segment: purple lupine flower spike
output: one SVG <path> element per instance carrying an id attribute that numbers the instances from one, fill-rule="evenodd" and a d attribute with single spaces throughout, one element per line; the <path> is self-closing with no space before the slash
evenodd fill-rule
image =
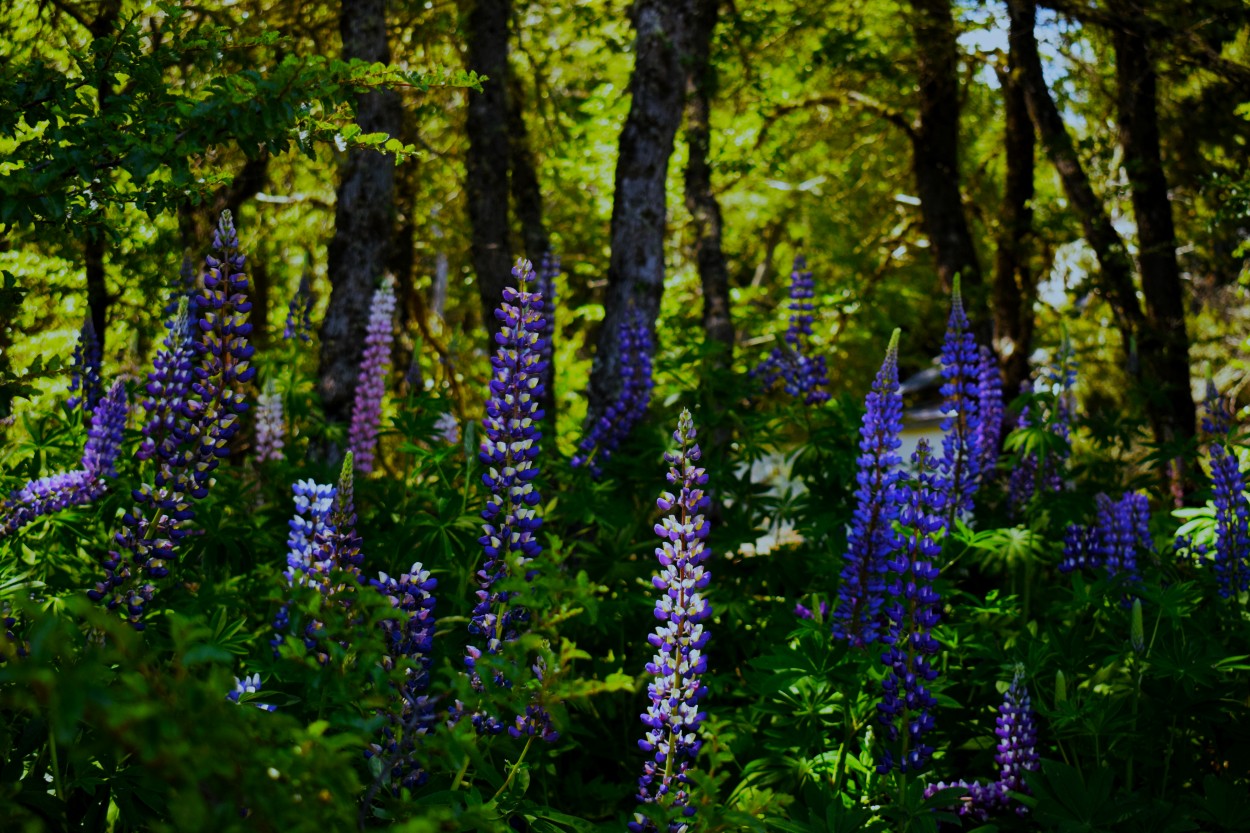
<path id="1" fill-rule="evenodd" d="M 98 401 L 90 418 L 90 426 L 81 461 L 81 468 L 36 479 L 11 493 L 9 498 L 0 503 L 0 538 L 7 537 L 38 518 L 72 506 L 86 505 L 101 497 L 106 491 L 106 480 L 117 477 L 115 463 L 120 451 L 128 409 L 125 388 L 120 380 L 114 383 L 107 394 Z"/>
<path id="2" fill-rule="evenodd" d="M 110 609 L 123 612 L 136 629 L 143 629 L 142 616 L 156 589 L 154 582 L 168 576 L 180 541 L 187 533 L 186 525 L 194 516 L 192 502 L 206 497 L 213 474 L 239 427 L 239 417 L 247 410 L 245 387 L 256 371 L 248 364 L 254 349 L 246 340 L 252 328 L 246 319 L 252 305 L 246 300 L 247 280 L 242 271 L 246 260 L 240 251 L 230 212 L 224 211 L 214 233 L 213 248 L 218 253 L 207 256 L 202 290 L 196 297 L 198 337 L 191 342 L 198 359 L 190 392 L 173 427 L 170 452 L 162 456 L 152 482 L 133 492 L 137 505 L 123 516 L 123 528 L 115 535 L 115 547 L 104 561 L 106 577 L 87 593 L 93 600 L 105 602 Z"/>
<path id="3" fill-rule="evenodd" d="M 650 327 L 640 309 L 633 308 L 622 318 L 618 331 L 622 383 L 619 395 L 584 437 L 571 461 L 573 468 L 588 464 L 592 477 L 599 478 L 605 464 L 645 414 L 649 405 L 653 385 L 652 362 L 654 343 Z"/>
<path id="4" fill-rule="evenodd" d="M 895 329 L 882 366 L 867 397 L 860 435 L 855 511 L 849 532 L 832 628 L 833 635 L 855 647 L 867 647 L 881 636 L 887 558 L 901 545 L 893 524 L 899 518 L 900 498 L 898 491 L 902 418 L 902 398 L 899 392 L 897 358 L 899 331 Z"/>
<path id="5" fill-rule="evenodd" d="M 1232 426 L 1232 405 L 1229 397 L 1222 395 L 1215 383 L 1209 364 L 1206 369 L 1206 380 L 1203 408 L 1202 425 L 1203 431 L 1208 437 L 1221 438 L 1228 434 Z"/>
<path id="6" fill-rule="evenodd" d="M 285 421 L 282 397 L 275 391 L 272 380 L 268 380 L 263 393 L 258 397 L 256 414 L 255 459 L 259 463 L 284 460 Z"/>
<path id="7" fill-rule="evenodd" d="M 1091 569 L 1104 568 L 1110 577 L 1122 573 L 1131 584 L 1139 583 L 1138 555 L 1153 551 L 1153 541 L 1149 529 L 1150 512 L 1148 498 L 1141 493 L 1125 492 L 1118 502 L 1103 494 L 1098 494 L 1095 499 L 1096 515 L 1094 523 L 1089 526 L 1071 524 L 1066 528 L 1064 552 L 1059 567 L 1065 573 L 1078 569 Z"/>
<path id="8" fill-rule="evenodd" d="M 416 667 L 405 667 L 403 681 L 396 686 L 396 705 L 385 713 L 386 721 L 381 742 L 371 743 L 365 753 L 367 757 L 378 756 L 391 762 L 390 779 L 392 792 L 398 796 L 401 787 L 414 789 L 425 783 L 429 776 L 417 759 L 417 748 L 421 738 L 434 728 L 436 717 L 433 701 L 428 694 L 435 627 L 433 592 L 438 583 L 419 561 L 395 578 L 383 573 L 368 583 L 388 598 L 399 618 L 383 620 L 381 624 L 386 650 L 382 667 L 392 672 L 399 661 L 410 660 Z"/>
<path id="9" fill-rule="evenodd" d="M 763 390 L 770 390 L 776 382 L 781 381 L 786 394 L 795 397 L 802 397 L 807 405 L 819 404 L 829 399 L 830 394 L 824 389 L 828 384 L 826 360 L 824 356 L 809 356 L 812 332 L 814 285 L 812 273 L 806 269 L 806 260 L 799 254 L 794 261 L 789 292 L 790 302 L 788 306 L 791 312 L 788 329 L 784 337 L 785 346 L 777 346 L 750 374 L 752 378 L 758 379 Z"/>
<path id="10" fill-rule="evenodd" d="M 142 404 L 148 416 L 142 430 L 144 438 L 136 454 L 137 459 L 146 460 L 160 454 L 163 460 L 169 461 L 176 450 L 178 431 L 186 417 L 186 409 L 194 378 L 194 360 L 193 333 L 188 313 L 189 301 L 184 297 L 178 301 L 175 315 L 166 324 L 168 332 L 164 340 L 164 348 L 157 353 L 145 388 L 147 395 Z"/>
<path id="11" fill-rule="evenodd" d="M 980 363 L 977 376 L 977 408 L 980 420 L 978 445 L 980 453 L 979 465 L 983 478 L 988 473 L 992 473 L 996 465 L 1001 447 L 1004 418 L 1004 406 L 1001 375 L 998 362 L 990 348 L 981 345 L 980 350 Z"/>
<path id="12" fill-rule="evenodd" d="M 100 342 L 89 310 L 87 311 L 71 360 L 71 377 L 68 404 L 71 409 L 78 408 L 81 404 L 84 414 L 91 414 L 103 393 L 101 376 L 102 358 Z"/>
<path id="13" fill-rule="evenodd" d="M 495 337 L 497 349 L 491 360 L 493 371 L 479 458 L 487 468 L 482 480 L 492 493 L 482 513 L 484 533 L 480 539 L 486 558 L 477 573 L 478 591 L 469 626 L 471 636 L 484 638 L 485 654 L 499 654 L 504 642 L 516 640 L 519 626 L 529 614 L 511 601 L 515 593 L 496 588 L 496 584 L 518 570 L 528 576 L 527 565 L 542 551 L 536 535 L 543 522 L 536 509 L 541 499 L 533 481 L 539 474 L 534 462 L 540 450 L 544 362 L 542 356 L 545 305 L 540 295 L 528 288 L 533 276 L 530 262 L 520 258 L 512 271 L 517 286 L 504 288 L 502 305 L 494 313 L 501 326 Z M 485 689 L 475 664 L 484 651 L 480 646 L 469 644 L 465 664 L 475 690 Z M 504 727 L 495 716 L 479 714 L 472 719 L 479 730 L 496 734 Z M 507 687 L 507 679 L 497 673 L 495 683 Z"/>
<path id="14" fill-rule="evenodd" d="M 927 441 L 922 439 L 912 457 L 914 477 L 904 488 L 907 498 L 898 520 L 907 534 L 903 545 L 886 564 L 891 575 L 886 588 L 891 600 L 885 608 L 889 623 L 884 642 L 888 646 L 881 659 L 888 668 L 882 682 L 883 698 L 877 707 L 886 745 L 878 761 L 878 772 L 884 774 L 897 767 L 900 773 L 913 772 L 925 766 L 935 750 L 924 739 L 935 723 L 932 712 L 937 703 L 927 685 L 938 677 L 930 658 L 940 649 L 931 632 L 939 620 L 939 597 L 932 585 L 940 573 L 933 564 L 941 550 L 940 537 L 944 529 L 948 486 L 935 470 Z"/>
<path id="15" fill-rule="evenodd" d="M 310 341 L 311 323 L 311 313 L 313 302 L 309 273 L 305 272 L 301 277 L 296 291 L 288 303 L 288 311 L 283 334 L 284 340 L 297 339 L 301 342 L 306 343 Z"/>
<path id="16" fill-rule="evenodd" d="M 982 457 L 978 387 L 981 368 L 981 359 L 964 310 L 958 275 L 954 281 L 950 316 L 941 354 L 944 383 L 941 388 L 944 399 L 942 408 L 945 415 L 940 426 L 943 432 L 943 453 L 938 465 L 948 490 L 947 510 L 952 521 L 972 511 L 973 497 L 978 488 Z"/>
<path id="17" fill-rule="evenodd" d="M 654 527 L 663 544 L 655 550 L 662 569 L 651 581 L 661 593 L 653 613 L 661 623 L 647 639 L 657 652 L 646 669 L 654 678 L 647 688 L 651 704 L 641 718 L 647 730 L 638 746 L 654 756 L 645 763 L 637 797 L 641 804 L 662 803 L 681 812 L 681 820 L 670 825 L 670 833 L 684 833 L 696 808 L 690 803 L 688 772 L 702 746 L 698 729 L 707 716 L 698 706 L 707 689 L 701 678 L 707 667 L 703 651 L 710 637 L 703 624 L 712 614 L 704 593 L 711 575 L 703 566 L 710 554 L 704 542 L 711 528 L 703 513 L 708 505 L 706 470 L 698 465 L 701 455 L 691 414 L 683 409 L 673 439 L 679 448 L 664 455 L 670 467 L 667 477 L 678 493 L 663 492 L 656 504 L 663 512 L 672 512 Z M 636 833 L 655 828 L 645 816 L 637 813 L 628 828 Z"/>
<path id="18" fill-rule="evenodd" d="M 1213 501 L 1215 506 L 1216 536 L 1214 567 L 1219 595 L 1224 598 L 1234 597 L 1250 588 L 1250 506 L 1246 502 L 1244 476 L 1236 455 L 1218 443 L 1211 446 L 1211 468 L 1213 484 Z"/>
<path id="19" fill-rule="evenodd" d="M 386 375 L 390 365 L 393 336 L 393 319 L 396 303 L 393 278 L 388 277 L 373 295 L 367 329 L 366 344 L 359 372 L 349 434 L 349 447 L 355 455 L 357 470 L 364 474 L 372 473 L 383 399 L 386 385 Z"/>

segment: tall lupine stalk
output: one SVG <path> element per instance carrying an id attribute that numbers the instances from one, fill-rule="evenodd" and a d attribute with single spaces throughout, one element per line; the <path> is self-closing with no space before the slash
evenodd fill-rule
<path id="1" fill-rule="evenodd" d="M 239 428 L 239 418 L 246 410 L 244 388 L 255 372 L 248 364 L 254 348 L 246 342 L 251 328 L 245 319 L 252 305 L 246 300 L 247 279 L 243 273 L 244 261 L 229 211 L 223 212 L 212 241 L 215 253 L 207 256 L 203 290 L 196 297 L 200 337 L 192 343 L 197 356 L 191 394 L 180 407 L 183 419 L 175 420 L 171 452 L 161 456 L 152 484 L 145 484 L 133 493 L 137 505 L 123 516 L 123 527 L 115 536 L 116 547 L 104 561 L 106 577 L 87 593 L 93 600 L 105 602 L 110 610 L 121 610 L 136 629 L 142 630 L 145 606 L 154 597 L 155 582 L 168 576 L 179 544 L 187 533 L 186 525 L 193 517 L 192 501 L 205 498 L 220 458 L 228 453 L 228 444 Z"/>
<path id="2" fill-rule="evenodd" d="M 1244 476 L 1236 455 L 1218 443 L 1211 446 L 1211 466 L 1215 512 L 1216 543 L 1214 557 L 1214 567 L 1219 595 L 1224 598 L 1234 597 L 1250 588 L 1250 506 L 1246 501 Z"/>
<path id="3" fill-rule="evenodd" d="M 81 461 L 81 468 L 36 479 L 13 491 L 7 499 L 0 503 L 0 540 L 37 519 L 69 507 L 88 504 L 102 496 L 106 490 L 106 479 L 116 478 L 115 462 L 120 450 L 128 409 L 125 388 L 120 380 L 114 383 L 107 394 L 98 401 L 90 418 L 90 426 Z"/>
<path id="4" fill-rule="evenodd" d="M 988 820 L 990 814 L 1009 806 L 1011 802 L 1009 792 L 1029 792 L 1023 773 L 1039 770 L 1040 762 L 1036 749 L 1037 736 L 1036 719 L 1028 690 L 1024 683 L 1022 670 L 1017 670 L 1000 706 L 996 719 L 995 734 L 998 740 L 996 749 L 995 762 L 999 768 L 997 780 L 987 783 L 960 779 L 952 782 L 939 782 L 929 785 L 925 791 L 926 799 L 942 790 L 954 787 L 962 788 L 967 792 L 957 809 L 959 816 L 982 823 Z M 1017 814 L 1024 815 L 1028 809 L 1019 804 L 1016 808 Z"/>
<path id="5" fill-rule="evenodd" d="M 187 401 L 194 381 L 194 334 L 189 316 L 188 298 L 183 297 L 178 301 L 174 316 L 166 322 L 167 331 L 163 348 L 156 354 L 145 389 L 147 395 L 142 404 L 148 416 L 142 429 L 144 438 L 136 454 L 137 459 L 147 460 L 159 454 L 163 460 L 170 461 L 177 450 L 176 444 L 181 422 L 185 422 Z"/>
<path id="6" fill-rule="evenodd" d="M 806 260 L 801 254 L 794 259 L 789 292 L 789 326 L 784 337 L 785 346 L 777 346 L 751 373 L 751 377 L 759 379 L 762 389 L 768 390 L 780 379 L 786 393 L 794 398 L 802 397 L 806 404 L 813 405 L 827 401 L 831 395 L 824 389 L 828 385 L 826 357 L 809 355 L 812 332 L 814 285 L 812 273 L 806 269 Z"/>
<path id="7" fill-rule="evenodd" d="M 1053 404 L 1048 413 L 1040 413 L 1027 406 L 1021 411 L 1016 424 L 1017 430 L 1045 426 L 1048 431 L 1063 440 L 1056 452 L 1046 454 L 1042 457 L 1032 451 L 1022 454 L 1012 470 L 1009 482 L 1009 505 L 1014 513 L 1020 513 L 1040 488 L 1053 493 L 1063 489 L 1066 464 L 1071 453 L 1071 422 L 1075 412 L 1074 389 L 1077 373 L 1077 365 L 1071 343 L 1065 335 L 1059 351 L 1057 364 L 1044 369 L 1041 378 L 1042 388 L 1053 395 Z M 1033 393 L 1033 384 L 1026 382 L 1021 385 L 1021 395 Z"/>
<path id="8" fill-rule="evenodd" d="M 102 361 L 101 346 L 89 310 L 84 319 L 71 360 L 71 377 L 68 404 L 72 410 L 81 406 L 84 413 L 89 415 L 94 409 L 103 392 L 101 373 Z"/>
<path id="9" fill-rule="evenodd" d="M 255 459 L 259 464 L 270 460 L 279 461 L 284 459 L 285 421 L 282 397 L 277 392 L 271 379 L 265 385 L 264 392 L 258 397 L 256 415 L 255 438 Z"/>
<path id="10" fill-rule="evenodd" d="M 980 454 L 979 465 L 982 477 L 992 473 L 997 464 L 1001 446 L 1005 412 L 1002 387 L 1002 379 L 998 361 L 991 350 L 983 344 L 980 348 L 980 362 L 977 375 L 977 408 L 980 421 L 978 445 Z"/>
<path id="11" fill-rule="evenodd" d="M 296 339 L 304 344 L 310 341 L 311 323 L 311 315 L 313 300 L 309 275 L 305 273 L 301 278 L 296 291 L 288 303 L 288 310 L 283 335 L 284 340 Z"/>
<path id="12" fill-rule="evenodd" d="M 832 627 L 833 636 L 859 648 L 867 647 L 882 636 L 882 607 L 885 601 L 885 578 L 887 558 L 901 545 L 895 526 L 900 510 L 899 482 L 901 458 L 897 452 L 901 444 L 902 400 L 898 382 L 897 356 L 899 331 L 894 330 L 885 359 L 868 395 L 860 435 L 855 509 L 850 527 Z"/>
<path id="13" fill-rule="evenodd" d="M 652 357 L 654 346 L 651 330 L 640 309 L 633 309 L 620 323 L 619 330 L 622 383 L 620 395 L 587 433 L 571 461 L 573 467 L 588 465 L 592 476 L 598 479 L 602 474 L 602 468 L 644 415 L 649 405 L 653 385 L 652 370 Z"/>
<path id="14" fill-rule="evenodd" d="M 390 366 L 393 337 L 393 319 L 396 303 L 393 279 L 388 276 L 382 285 L 373 295 L 367 327 L 365 347 L 358 377 L 349 435 L 349 447 L 355 456 L 357 471 L 366 474 L 373 472 L 377 439 L 381 418 L 382 403 L 386 385 L 386 376 Z"/>
<path id="15" fill-rule="evenodd" d="M 1149 499 L 1142 493 L 1125 492 L 1117 502 L 1103 493 L 1095 497 L 1096 508 L 1095 522 L 1088 526 L 1073 524 L 1068 526 L 1065 532 L 1065 547 L 1059 568 L 1064 573 L 1079 569 L 1093 569 L 1104 568 L 1109 576 L 1124 574 L 1131 583 L 1139 582 L 1138 554 L 1153 551 L 1153 540 L 1149 530 Z"/>
<path id="16" fill-rule="evenodd" d="M 946 485 L 947 504 L 946 508 L 949 524 L 971 512 L 974 495 L 978 489 L 982 458 L 981 441 L 981 420 L 979 412 L 979 384 L 981 372 L 981 359 L 963 307 L 958 276 L 954 281 L 950 316 L 941 354 L 944 383 L 941 388 L 944 416 L 941 425 L 943 433 L 943 453 L 938 466 Z"/>
<path id="17" fill-rule="evenodd" d="M 480 539 L 486 558 L 477 573 L 477 599 L 468 628 L 472 637 L 484 638 L 485 653 L 498 656 L 505 642 L 517 639 L 519 626 L 529 616 L 523 607 L 511 603 L 516 593 L 496 586 L 510 577 L 530 575 L 529 563 L 542 552 L 536 535 L 543 522 L 536 509 L 541 498 L 533 482 L 539 472 L 534 462 L 540 451 L 544 363 L 543 356 L 544 304 L 541 295 L 528 289 L 533 276 L 530 262 L 520 258 L 512 271 L 517 286 L 504 288 L 502 305 L 494 312 L 501 329 L 495 336 L 497 350 L 491 361 L 493 372 L 483 425 L 485 434 L 478 457 L 487 468 L 482 480 L 492 493 L 482 513 L 484 533 Z M 485 691 L 477 666 L 484 648 L 469 644 L 464 661 L 475 691 Z M 505 727 L 495 716 L 478 713 L 472 719 L 480 732 L 498 733 Z M 511 683 L 499 672 L 493 682 L 506 688 Z"/>
<path id="18" fill-rule="evenodd" d="M 670 833 L 684 833 L 696 809 L 690 802 L 688 772 L 700 750 L 699 727 L 707 715 L 698 706 L 707 689 L 701 679 L 707 668 L 703 650 L 710 636 L 703 624 L 712 614 L 704 593 L 711 575 L 703 566 L 710 554 L 704 543 L 711 527 L 703 514 L 710 501 L 703 488 L 707 482 L 706 470 L 698 466 L 701 454 L 691 413 L 683 408 L 673 439 L 678 449 L 664 453 L 669 466 L 668 479 L 678 493 L 664 491 L 656 502 L 661 511 L 672 512 L 654 527 L 663 544 L 655 550 L 662 570 L 651 582 L 661 592 L 653 614 L 662 622 L 647 639 L 656 652 L 646 669 L 654 677 L 648 687 L 650 705 L 641 718 L 646 730 L 639 748 L 654 755 L 644 765 L 637 797 L 641 804 L 660 804 L 679 810 L 682 820 L 671 822 Z M 636 813 L 630 831 L 654 830 L 652 821 Z"/>
<path id="19" fill-rule="evenodd" d="M 902 775 L 925 767 L 934 750 L 923 738 L 935 726 L 932 711 L 937 703 L 927 685 L 939 676 L 930 659 L 940 650 L 931 632 L 940 619 L 939 597 L 932 585 L 940 573 L 933 564 L 941 550 L 940 537 L 945 527 L 946 500 L 950 500 L 949 484 L 935 470 L 927 441 L 922 439 L 912 457 L 913 477 L 903 488 L 907 496 L 898 520 L 906 535 L 902 546 L 887 563 L 890 574 L 886 589 L 891 599 L 885 608 L 889 623 L 883 642 L 888 646 L 881 658 L 887 669 L 882 681 L 883 699 L 877 706 L 885 743 L 877 768 L 882 775 L 896 768 Z"/>

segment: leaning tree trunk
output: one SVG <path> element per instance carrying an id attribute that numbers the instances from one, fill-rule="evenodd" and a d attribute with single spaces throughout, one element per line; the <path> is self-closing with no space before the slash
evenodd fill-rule
<path id="1" fill-rule="evenodd" d="M 1162 164 L 1156 103 L 1157 76 L 1147 41 L 1138 31 L 1128 28 L 1112 30 L 1116 58 L 1117 112 L 1124 167 L 1128 178 L 1137 231 L 1142 292 L 1145 304 L 1145 325 L 1137 341 L 1144 373 L 1154 383 L 1144 389 L 1157 441 L 1182 441 L 1195 436 L 1195 408 L 1190 384 L 1189 343 L 1184 314 L 1184 299 L 1176 253 L 1176 239 L 1168 188 Z"/>
<path id="2" fill-rule="evenodd" d="M 511 0 L 467 0 L 471 5 L 467 14 L 468 69 L 487 76 L 480 93 L 470 93 L 466 121 L 469 146 L 466 162 L 466 186 L 469 217 L 472 231 L 471 252 L 477 282 L 485 332 L 491 338 L 494 326 L 493 310 L 500 304 L 503 289 L 509 282 L 512 263 L 509 241 L 508 174 L 510 150 L 507 130 L 508 43 L 508 24 L 511 11 Z"/>
<path id="3" fill-rule="evenodd" d="M 588 393 L 588 423 L 594 425 L 620 393 L 621 382 L 618 328 L 631 308 L 636 308 L 652 328 L 658 316 L 664 281 L 664 241 L 666 230 L 666 186 L 668 165 L 682 113 L 686 73 L 683 63 L 689 0 L 637 0 L 631 12 L 635 32 L 635 65 L 630 84 L 631 106 L 620 136 L 610 234 L 611 246 L 604 320 L 600 329 Z"/>
<path id="4" fill-rule="evenodd" d="M 955 275 L 960 276 L 969 314 L 975 323 L 985 321 L 982 275 L 961 195 L 959 159 L 960 93 L 957 38 L 950 0 L 911 0 L 912 11 L 911 22 L 917 49 L 919 105 L 918 117 L 911 133 L 914 171 L 925 232 L 929 239 L 943 287 L 950 292 Z"/>
<path id="5" fill-rule="evenodd" d="M 1019 55 L 1011 53 L 1007 70 L 999 74 L 1004 100 L 1006 174 L 1000 212 L 1000 226 L 995 253 L 993 294 L 994 348 L 1000 360 L 1005 392 L 1013 398 L 1029 375 L 1029 359 L 1035 322 L 1034 308 L 1037 286 L 1036 274 L 1030 266 L 1027 241 L 1032 232 L 1035 161 L 1035 137 L 1019 75 Z"/>
<path id="6" fill-rule="evenodd" d="M 387 265 L 394 221 L 395 164 L 390 155 L 368 150 L 350 150 L 337 195 L 334 237 L 329 245 L 327 269 L 332 289 L 321 331 L 321 357 L 318 388 L 328 421 L 345 422 L 350 416 L 358 368 L 363 348 L 371 294 Z M 390 63 L 385 16 L 385 0 L 341 0 L 340 19 L 344 58 Z M 402 127 L 401 101 L 394 91 L 376 91 L 359 96 L 357 103 L 357 121 L 365 132 L 382 132 L 397 137 Z"/>
<path id="7" fill-rule="evenodd" d="M 696 0 L 689 35 L 689 81 L 687 87 L 685 135 L 688 147 L 684 195 L 686 207 L 693 219 L 696 233 L 695 253 L 703 294 L 703 323 L 706 341 L 718 348 L 712 353 L 715 366 L 722 369 L 732 363 L 735 334 L 730 307 L 728 270 L 722 247 L 722 214 L 712 189 L 709 159 L 710 143 L 710 100 L 714 82 L 710 60 L 711 41 L 717 23 L 719 0 Z"/>

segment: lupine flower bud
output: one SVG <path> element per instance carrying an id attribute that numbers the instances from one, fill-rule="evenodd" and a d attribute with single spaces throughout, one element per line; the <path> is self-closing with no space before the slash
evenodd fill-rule
<path id="1" fill-rule="evenodd" d="M 363 475 L 372 472 L 387 373 L 390 364 L 393 335 L 393 318 L 396 302 L 393 279 L 388 276 L 384 283 L 373 295 L 367 329 L 366 344 L 359 372 L 349 435 L 349 447 L 355 455 L 357 468 Z"/>
<path id="2" fill-rule="evenodd" d="M 265 391 L 258 398 L 256 415 L 255 458 L 259 464 L 270 460 L 277 461 L 284 459 L 283 453 L 285 430 L 282 398 L 276 391 L 271 380 L 266 384 Z"/>
<path id="3" fill-rule="evenodd" d="M 1214 566 L 1219 595 L 1228 598 L 1250 589 L 1250 508 L 1246 502 L 1244 477 L 1237 458 L 1220 444 L 1213 444 L 1210 450 L 1216 523 L 1216 539 Z"/>
<path id="4" fill-rule="evenodd" d="M 578 452 L 570 461 L 573 468 L 588 464 L 592 476 L 598 479 L 602 474 L 602 468 L 644 415 L 649 405 L 652 387 L 652 355 L 654 347 L 650 328 L 641 310 L 634 308 L 621 320 L 619 331 L 622 386 L 618 397 L 594 425 L 580 443 Z"/>
<path id="5" fill-rule="evenodd" d="M 1057 670 L 1055 677 L 1055 706 L 1058 707 L 1067 701 L 1067 693 L 1066 678 L 1062 670 Z"/>
<path id="6" fill-rule="evenodd" d="M 758 379 L 762 390 L 768 391 L 780 380 L 786 393 L 793 397 L 802 397 L 807 405 L 816 405 L 828 400 L 830 395 L 824 388 L 828 385 L 826 360 L 824 356 L 810 356 L 812 331 L 814 286 L 811 272 L 806 270 L 806 259 L 800 255 L 795 258 L 791 276 L 789 308 L 791 312 L 788 329 L 784 338 L 785 346 L 777 346 L 751 373 L 751 377 Z"/>
<path id="7" fill-rule="evenodd" d="M 942 351 L 942 374 L 945 381 L 942 387 L 944 417 L 941 424 L 943 434 L 943 455 L 938 464 L 947 490 L 947 511 L 953 520 L 972 511 L 972 498 L 978 488 L 982 460 L 981 439 L 981 421 L 979 413 L 979 378 L 981 374 L 981 359 L 963 307 L 958 276 L 954 282 L 951 311 Z"/>
<path id="8" fill-rule="evenodd" d="M 897 356 L 899 330 L 894 330 L 885 359 L 868 395 L 860 435 L 855 511 L 849 532 L 832 628 L 833 636 L 857 647 L 867 647 L 881 636 L 883 624 L 881 611 L 885 600 L 886 561 L 901 543 L 894 526 L 900 512 L 901 498 L 898 490 L 902 420 L 902 400 L 898 383 Z"/>
<path id="9" fill-rule="evenodd" d="M 93 411 L 103 392 L 101 377 L 102 358 L 101 345 L 89 310 L 85 316 L 71 360 L 71 377 L 68 404 L 71 409 L 82 406 L 84 413 L 89 414 Z"/>
<path id="10" fill-rule="evenodd" d="M 688 791 L 688 772 L 702 745 L 697 733 L 706 716 L 697 706 L 707 690 L 701 679 L 707 667 L 703 652 L 709 637 L 703 623 L 712 615 L 704 593 L 711 575 L 703 566 L 710 554 L 704 544 L 711 526 L 702 514 L 710 501 L 703 488 L 707 482 L 706 470 L 697 465 L 701 455 L 690 411 L 682 410 L 673 439 L 679 448 L 664 455 L 670 466 L 667 480 L 678 489 L 677 494 L 664 492 L 656 504 L 664 511 L 676 510 L 654 527 L 663 544 L 655 550 L 662 569 L 652 582 L 661 593 L 653 613 L 661 623 L 648 640 L 656 652 L 646 671 L 654 676 L 648 687 L 650 705 L 641 718 L 647 729 L 639 745 L 644 752 L 653 753 L 639 781 L 638 801 L 645 804 L 661 802 L 680 811 L 684 819 L 694 814 Z M 646 817 L 638 813 L 628 827 L 636 833 L 654 828 Z M 669 828 L 676 833 L 684 833 L 689 823 L 682 821 Z"/>
<path id="11" fill-rule="evenodd" d="M 1135 653 L 1143 654 L 1146 648 L 1143 617 L 1142 603 L 1139 598 L 1133 600 L 1130 622 L 1130 643 Z"/>

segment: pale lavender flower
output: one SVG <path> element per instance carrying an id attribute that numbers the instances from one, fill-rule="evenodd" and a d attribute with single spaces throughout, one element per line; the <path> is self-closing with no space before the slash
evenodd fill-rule
<path id="1" fill-rule="evenodd" d="M 258 463 L 269 461 L 279 461 L 284 459 L 284 440 L 285 432 L 283 402 L 281 396 L 274 389 L 272 381 L 266 384 L 265 390 L 258 398 L 257 408 L 255 458 Z"/>
<path id="2" fill-rule="evenodd" d="M 349 447 L 355 456 L 357 470 L 363 474 L 373 472 L 376 442 L 381 419 L 382 400 L 385 393 L 386 375 L 390 365 L 393 336 L 393 319 L 396 303 L 393 279 L 388 277 L 381 287 L 373 294 L 366 336 L 366 344 L 360 368 L 349 434 Z"/>

